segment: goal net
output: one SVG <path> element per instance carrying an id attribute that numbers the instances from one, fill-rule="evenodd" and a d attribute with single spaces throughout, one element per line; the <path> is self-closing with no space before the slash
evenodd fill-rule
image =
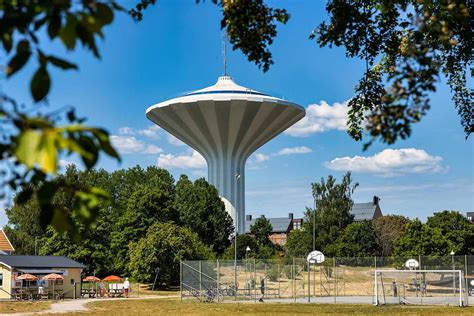
<path id="1" fill-rule="evenodd" d="M 467 306 L 465 279 L 461 270 L 376 270 L 374 276 L 374 305 L 393 304 L 439 305 L 462 306 Z"/>

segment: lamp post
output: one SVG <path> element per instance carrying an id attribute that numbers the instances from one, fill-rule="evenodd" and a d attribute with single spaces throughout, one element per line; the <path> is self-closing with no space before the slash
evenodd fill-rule
<path id="1" fill-rule="evenodd" d="M 315 251 L 315 226 L 316 218 L 315 220 L 317 204 L 316 197 L 314 197 L 314 209 L 312 218 L 313 220 L 312 230 L 313 236 L 313 240 L 312 238 L 313 244 L 313 249 L 311 250 Z"/>
<path id="2" fill-rule="evenodd" d="M 454 271 L 455 269 L 454 256 L 455 254 L 453 250 L 450 253 L 450 254 L 452 258 L 452 270 Z M 457 294 L 456 293 L 455 278 L 454 272 L 453 273 L 453 295 Z"/>
<path id="3" fill-rule="evenodd" d="M 238 228 L 238 211 L 236 208 L 235 213 L 235 221 L 234 219 L 235 224 L 235 228 L 234 245 L 234 288 L 235 300 L 237 297 L 237 248 Z M 238 182 L 238 181 L 241 177 L 241 175 L 239 174 L 235 174 L 235 181 Z"/>

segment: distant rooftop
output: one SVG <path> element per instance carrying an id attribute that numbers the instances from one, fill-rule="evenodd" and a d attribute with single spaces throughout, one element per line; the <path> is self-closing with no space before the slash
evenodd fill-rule
<path id="1" fill-rule="evenodd" d="M 354 217 L 354 221 L 362 221 L 367 220 L 369 221 L 381 216 L 382 216 L 381 210 L 379 205 L 379 201 L 380 199 L 376 196 L 375 195 L 372 202 L 362 203 L 354 203 L 350 212 Z"/>
<path id="2" fill-rule="evenodd" d="M 1 252 L 5 253 L 9 253 L 14 252 L 14 248 L 13 246 L 6 235 L 6 234 L 3 229 L 2 231 L 0 228 L 0 254 Z"/>
<path id="3" fill-rule="evenodd" d="M 86 266 L 65 256 L 44 256 L 22 255 L 0 255 L 0 262 L 14 268 L 79 268 L 83 269 L 87 267 Z"/>
<path id="4" fill-rule="evenodd" d="M 272 232 L 275 233 L 280 233 L 287 232 L 290 227 L 290 225 L 293 221 L 293 213 L 290 213 L 289 216 L 285 217 L 271 218 L 265 218 L 270 221 L 271 224 L 273 229 Z M 245 232 L 248 233 L 250 232 L 250 227 L 255 224 L 255 221 L 259 218 L 252 218 L 251 214 L 246 216 L 245 225 Z"/>

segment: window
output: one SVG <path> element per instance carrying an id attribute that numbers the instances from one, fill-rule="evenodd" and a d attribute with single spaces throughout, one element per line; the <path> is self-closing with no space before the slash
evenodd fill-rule
<path id="1" fill-rule="evenodd" d="M 0 287 L 3 287 L 3 273 L 0 273 Z"/>

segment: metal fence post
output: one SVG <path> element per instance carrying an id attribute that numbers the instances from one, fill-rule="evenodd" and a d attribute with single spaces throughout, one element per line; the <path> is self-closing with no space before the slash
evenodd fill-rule
<path id="1" fill-rule="evenodd" d="M 199 295 L 201 302 L 202 300 L 202 261 L 199 261 Z"/>
<path id="2" fill-rule="evenodd" d="M 180 260 L 180 297 L 181 303 L 183 298 L 182 292 L 183 276 L 182 260 L 181 262 Z"/>
<path id="3" fill-rule="evenodd" d="M 334 285 L 335 283 L 334 290 L 334 303 L 336 303 L 337 297 L 336 299 L 337 295 L 337 278 L 336 261 L 336 257 L 334 257 L 333 260 L 333 270 L 335 282 Z"/>
<path id="4" fill-rule="evenodd" d="M 219 261 L 217 258 L 216 262 L 217 276 L 216 280 L 217 278 L 217 293 L 220 294 L 220 272 L 219 265 Z"/>
<path id="5" fill-rule="evenodd" d="M 254 257 L 254 280 L 253 284 L 254 290 L 254 299 L 255 303 L 257 301 L 256 282 L 256 260 Z"/>
<path id="6" fill-rule="evenodd" d="M 293 291 L 294 299 L 294 303 L 296 303 L 296 272 L 295 259 L 293 256 Z"/>
<path id="7" fill-rule="evenodd" d="M 308 278 L 307 276 L 308 282 L 308 303 L 310 303 L 310 294 L 311 290 L 309 289 L 311 289 L 310 284 L 310 262 L 308 259 L 307 264 L 307 272 Z"/>
<path id="8" fill-rule="evenodd" d="M 466 299 L 467 297 L 467 306 L 469 306 L 469 291 L 468 274 L 467 255 L 464 255 L 465 263 L 465 289 L 467 292 Z"/>

